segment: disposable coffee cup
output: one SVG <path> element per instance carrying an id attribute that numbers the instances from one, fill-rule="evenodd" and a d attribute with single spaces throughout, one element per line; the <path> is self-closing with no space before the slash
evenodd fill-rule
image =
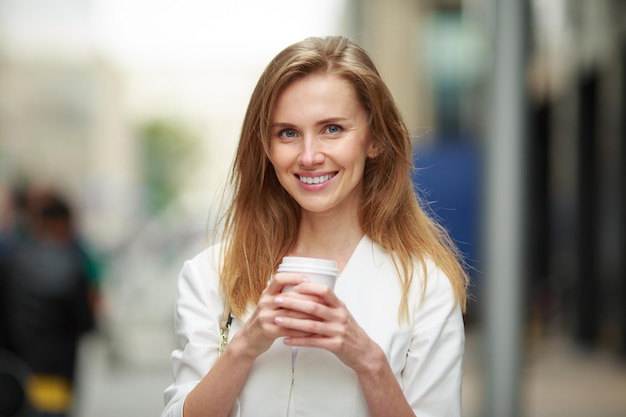
<path id="1" fill-rule="evenodd" d="M 291 272 L 302 273 L 310 279 L 310 282 L 320 283 L 334 289 L 335 283 L 339 273 L 337 264 L 334 260 L 306 257 L 301 257 L 285 256 L 278 268 L 278 272 Z M 283 292 L 292 290 L 294 286 L 285 286 Z"/>

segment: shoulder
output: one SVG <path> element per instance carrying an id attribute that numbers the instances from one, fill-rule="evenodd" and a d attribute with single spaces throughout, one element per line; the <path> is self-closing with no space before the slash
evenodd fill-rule
<path id="1" fill-rule="evenodd" d="M 423 263 L 418 266 L 418 272 L 420 276 L 421 287 L 422 287 L 426 294 L 441 294 L 454 296 L 454 290 L 450 278 L 435 262 L 428 258 L 426 258 Z"/>
<path id="2" fill-rule="evenodd" d="M 187 271 L 195 273 L 207 273 L 212 271 L 216 271 L 219 269 L 221 252 L 221 243 L 215 244 L 205 248 L 194 256 L 184 262 L 183 271 Z"/>
<path id="3" fill-rule="evenodd" d="M 408 294 L 411 300 L 411 305 L 418 305 L 423 304 L 417 300 L 432 299 L 456 300 L 454 289 L 450 279 L 446 273 L 430 257 L 426 256 L 420 259 L 416 256 L 410 264 L 411 284 Z M 386 265 L 386 271 L 394 270 L 394 275 L 399 276 L 399 282 L 402 278 L 402 273 L 401 264 L 398 259 L 395 264 L 393 255 L 376 243 L 367 238 L 371 249 L 369 255 L 374 263 L 381 266 Z"/>
<path id="4" fill-rule="evenodd" d="M 457 323 L 462 315 L 461 308 L 451 281 L 447 275 L 436 263 L 429 259 L 426 259 L 423 264 L 418 264 L 414 272 L 414 280 L 411 291 L 411 298 L 416 301 L 412 303 L 412 316 L 424 320 L 435 323 L 441 320 L 446 321 L 452 320 Z"/>
<path id="5" fill-rule="evenodd" d="M 451 291 L 452 287 L 448 276 L 430 257 L 426 256 L 421 259 L 415 256 L 410 265 L 412 276 L 412 286 L 419 291 Z M 393 268 L 398 267 L 398 271 L 401 272 L 401 264 L 398 258 L 395 264 L 393 255 L 368 237 L 364 237 L 363 248 L 368 248 L 361 251 L 361 260 L 368 258 L 376 265 L 393 265 Z"/>
<path id="6" fill-rule="evenodd" d="M 210 289 L 216 290 L 219 284 L 220 254 L 220 244 L 215 244 L 204 249 L 191 258 L 185 261 L 180 272 L 178 288 L 180 293 L 184 294 L 189 291 L 205 293 Z"/>

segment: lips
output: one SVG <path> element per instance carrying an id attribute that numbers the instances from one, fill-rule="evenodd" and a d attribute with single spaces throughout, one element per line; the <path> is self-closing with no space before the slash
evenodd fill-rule
<path id="1" fill-rule="evenodd" d="M 336 175 L 336 172 L 334 173 L 318 176 L 311 176 L 297 175 L 297 176 L 302 183 L 309 184 L 322 184 L 328 181 Z"/>

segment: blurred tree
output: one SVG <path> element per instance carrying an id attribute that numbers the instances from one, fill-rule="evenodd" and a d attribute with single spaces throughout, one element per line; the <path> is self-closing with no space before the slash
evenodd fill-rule
<path id="1" fill-rule="evenodd" d="M 199 154 L 197 150 L 199 142 L 196 137 L 190 130 L 175 122 L 164 120 L 153 120 L 141 125 L 139 132 L 141 143 L 142 165 L 145 188 L 144 199 L 148 212 L 152 214 L 158 213 L 170 203 L 176 199 L 182 187 L 184 180 L 188 177 L 194 161 L 194 156 Z"/>

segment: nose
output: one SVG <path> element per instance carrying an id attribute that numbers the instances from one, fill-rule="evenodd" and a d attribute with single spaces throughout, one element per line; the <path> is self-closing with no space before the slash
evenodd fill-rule
<path id="1" fill-rule="evenodd" d="M 306 135 L 303 141 L 303 147 L 299 159 L 300 164 L 304 166 L 312 166 L 320 164 L 324 162 L 324 155 L 321 148 L 321 145 L 318 138 L 311 135 Z"/>

